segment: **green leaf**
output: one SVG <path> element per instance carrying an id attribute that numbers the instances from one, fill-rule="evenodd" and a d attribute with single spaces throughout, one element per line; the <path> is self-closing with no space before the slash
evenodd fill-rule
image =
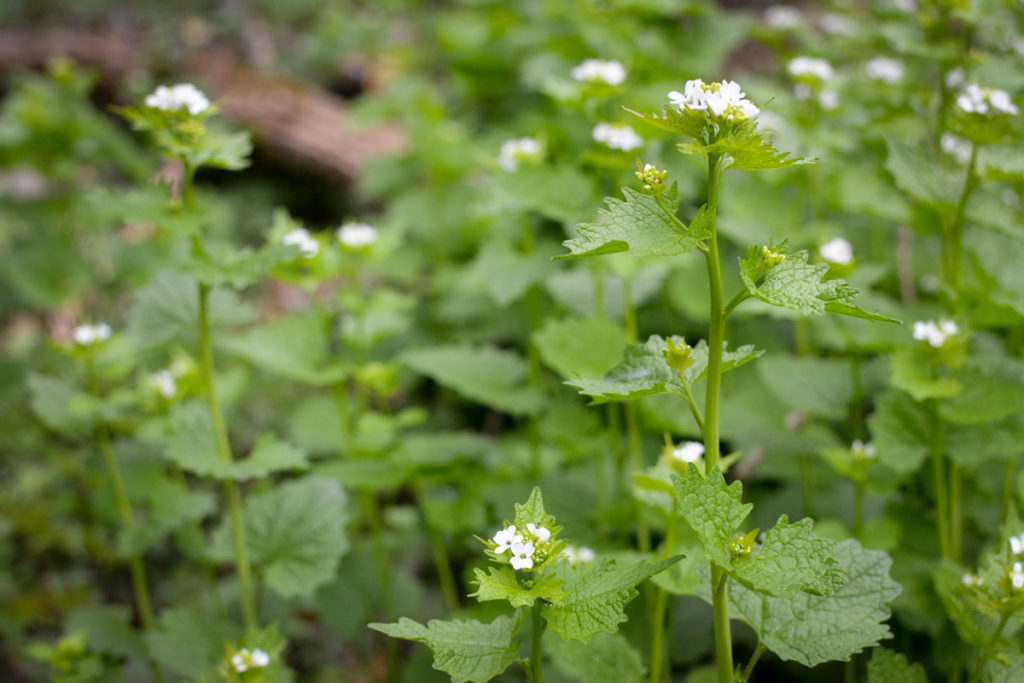
<path id="1" fill-rule="evenodd" d="M 773 266 L 765 265 L 763 251 L 768 247 L 751 246 L 746 257 L 740 260 L 740 275 L 749 293 L 765 303 L 793 310 L 803 315 L 820 315 L 832 313 L 879 321 L 900 322 L 895 319 L 863 311 L 852 304 L 860 291 L 840 279 L 822 280 L 829 270 L 829 264 L 809 264 L 807 250 L 786 255 L 785 259 Z M 785 253 L 785 243 L 775 249 L 775 253 Z"/>
<path id="2" fill-rule="evenodd" d="M 667 393 L 685 396 L 686 386 L 693 384 L 706 376 L 708 357 L 707 342 L 700 340 L 690 353 L 692 365 L 684 370 L 683 376 L 668 366 L 664 356 L 668 341 L 658 335 L 652 335 L 646 342 L 627 346 L 624 355 L 624 360 L 613 368 L 601 379 L 574 379 L 565 383 L 578 389 L 580 393 L 592 397 L 595 404 L 621 400 L 629 400 L 645 396 Z M 764 351 L 757 351 L 749 344 L 730 352 L 723 343 L 722 371 L 726 372 L 746 364 L 761 356 Z M 682 337 L 672 336 L 671 341 L 678 346 L 686 343 Z"/>
<path id="3" fill-rule="evenodd" d="M 565 378 L 602 376 L 620 360 L 626 340 L 625 334 L 621 327 L 603 318 L 569 318 L 559 319 L 552 317 L 532 337 L 543 361 Z"/>
<path id="4" fill-rule="evenodd" d="M 847 416 L 848 404 L 852 398 L 853 392 L 849 361 L 805 356 L 800 357 L 773 355 L 758 363 L 757 368 L 764 383 L 781 402 L 788 407 L 808 414 L 838 420 Z"/>
<path id="5" fill-rule="evenodd" d="M 538 389 L 526 385 L 528 370 L 527 365 L 521 357 L 514 353 L 489 347 L 441 346 L 407 351 L 400 356 L 407 366 L 470 399 L 514 415 L 529 415 L 538 413 L 544 405 L 544 396 Z"/>
<path id="6" fill-rule="evenodd" d="M 241 336 L 218 340 L 218 346 L 250 362 L 260 368 L 287 378 L 313 386 L 327 386 L 337 383 L 345 377 L 344 369 L 332 361 L 325 326 L 317 313 L 310 313 L 282 317 L 268 325 L 258 327 Z"/>
<path id="7" fill-rule="evenodd" d="M 137 295 L 128 317 L 128 332 L 143 346 L 153 346 L 172 340 L 188 341 L 196 339 L 199 316 L 198 283 L 191 275 L 162 270 Z M 210 293 L 209 304 L 209 314 L 211 325 L 237 325 L 252 321 L 256 316 L 254 309 L 240 301 L 235 293 L 217 288 Z"/>
<path id="8" fill-rule="evenodd" d="M 749 558 L 731 557 L 728 546 L 752 508 L 751 504 L 742 504 L 742 485 L 739 481 L 727 486 L 721 473 L 717 468 L 703 477 L 697 467 L 687 467 L 685 476 L 673 475 L 679 512 L 694 531 L 708 558 L 735 578 L 755 590 L 777 596 L 787 596 L 802 592 L 830 594 L 843 585 L 845 580 L 842 570 L 831 555 L 835 542 L 814 536 L 812 520 L 805 519 L 791 525 L 783 514 L 773 527 L 766 532 L 763 542 Z"/>
<path id="9" fill-rule="evenodd" d="M 542 615 L 550 628 L 562 638 L 588 642 L 599 632 L 614 633 L 618 630 L 619 624 L 628 621 L 624 609 L 638 594 L 635 586 L 679 561 L 683 556 L 678 555 L 657 562 L 643 561 L 621 567 L 613 560 L 608 558 L 593 562 L 573 565 L 562 561 L 556 569 L 556 575 L 565 582 L 562 587 L 566 594 L 563 600 L 557 604 L 543 604 Z"/>
<path id="10" fill-rule="evenodd" d="M 253 564 L 261 568 L 268 586 L 284 597 L 308 596 L 333 578 L 340 558 L 348 548 L 345 526 L 348 519 L 345 494 L 335 481 L 316 477 L 307 477 L 281 484 L 275 488 L 251 497 L 246 501 L 244 514 L 246 539 Z M 221 548 L 230 548 L 229 529 L 224 525 L 216 532 L 219 537 L 213 543 Z"/>
<path id="11" fill-rule="evenodd" d="M 26 382 L 30 398 L 30 405 L 33 413 L 44 425 L 58 433 L 71 437 L 83 437 L 89 435 L 101 417 L 102 406 L 94 397 L 81 391 L 63 379 L 40 374 L 30 373 Z"/>
<path id="12" fill-rule="evenodd" d="M 1024 384 L 1016 374 L 1013 366 L 1008 363 L 1001 372 L 985 372 L 968 368 L 958 375 L 963 384 L 963 391 L 942 405 L 941 412 L 944 419 L 957 424 L 986 424 L 1007 418 L 1020 413 L 1020 407 L 1024 402 Z"/>
<path id="13" fill-rule="evenodd" d="M 296 246 L 275 242 L 271 242 L 256 250 L 220 244 L 208 245 L 202 253 L 189 255 L 188 270 L 199 281 L 213 287 L 225 286 L 237 290 L 251 286 L 262 279 L 277 266 L 296 260 L 301 253 Z"/>
<path id="14" fill-rule="evenodd" d="M 892 368 L 891 386 L 906 392 L 918 401 L 934 398 L 947 398 L 958 395 L 962 389 L 962 383 L 954 377 L 947 376 L 941 377 L 933 377 L 933 357 L 928 348 L 919 343 L 896 350 L 891 356 Z"/>
<path id="15" fill-rule="evenodd" d="M 500 567 L 490 567 L 488 572 L 478 569 L 474 570 L 478 590 L 469 596 L 476 597 L 479 601 L 506 600 L 514 607 L 531 607 L 537 599 L 557 603 L 566 596 L 560 587 L 563 582 L 552 574 L 533 574 L 533 585 L 528 588 L 521 586 L 513 569 L 507 565 Z"/>
<path id="16" fill-rule="evenodd" d="M 91 651 L 121 657 L 131 657 L 144 658 L 148 655 L 146 645 L 141 635 L 131 626 L 132 614 L 128 607 L 111 605 L 96 605 L 77 609 L 68 615 L 65 625 L 66 632 L 71 633 L 82 631 L 86 633 L 88 647 Z"/>
<path id="17" fill-rule="evenodd" d="M 872 649 L 872 655 L 867 665 L 867 683 L 927 683 L 927 678 L 923 667 L 918 663 L 910 664 L 904 655 L 882 647 Z"/>
<path id="18" fill-rule="evenodd" d="M 763 644 L 782 659 L 795 661 L 809 667 L 833 660 L 848 661 L 851 656 L 891 636 L 888 626 L 884 623 L 890 616 L 889 603 L 900 593 L 900 586 L 891 579 L 888 574 L 892 561 L 885 553 L 863 549 L 856 541 L 851 539 L 836 544 L 833 554 L 845 570 L 849 582 L 833 594 L 825 596 L 798 593 L 789 597 L 774 597 L 753 591 L 736 582 L 729 583 L 729 596 L 734 618 L 740 619 L 752 627 Z"/>
<path id="19" fill-rule="evenodd" d="M 875 412 L 868 418 L 868 424 L 877 453 L 879 462 L 900 473 L 908 473 L 917 470 L 928 454 L 933 431 L 931 421 L 924 407 L 902 392 L 889 389 L 876 402 Z"/>
<path id="20" fill-rule="evenodd" d="M 559 259 L 601 255 L 627 251 L 637 257 L 660 255 L 666 256 L 687 253 L 710 235 L 707 229 L 707 222 L 699 213 L 688 229 L 683 229 L 675 216 L 680 200 L 677 186 L 673 186 L 660 200 L 628 188 L 622 189 L 625 200 L 609 197 L 605 199 L 606 208 L 598 211 L 602 222 L 582 224 L 576 228 L 580 236 L 562 243 L 571 253 L 555 257 Z"/>
<path id="21" fill-rule="evenodd" d="M 197 522 L 214 513 L 217 508 L 216 496 L 206 491 L 191 491 L 179 486 L 167 486 L 162 489 L 160 497 L 153 497 L 145 520 L 136 523 L 125 529 L 118 538 L 118 554 L 126 558 L 138 556 L 173 532 L 191 523 Z"/>
<path id="22" fill-rule="evenodd" d="M 144 636 L 151 655 L 155 660 L 177 673 L 189 679 L 198 678 L 217 665 L 224 655 L 226 643 L 233 641 L 237 634 L 229 623 L 215 614 L 196 607 L 170 607 L 161 611 L 156 628 Z"/>
<path id="23" fill-rule="evenodd" d="M 240 170 L 249 166 L 249 157 L 252 151 L 252 143 L 250 134 L 246 131 L 229 132 L 218 128 L 208 127 L 198 141 L 195 147 L 189 154 L 189 161 L 193 168 L 204 166 L 229 170 Z"/>
<path id="24" fill-rule="evenodd" d="M 785 168 L 813 163 L 815 160 L 789 156 L 788 152 L 781 152 L 774 148 L 770 140 L 752 126 L 737 129 L 710 145 L 686 142 L 678 145 L 679 150 L 684 153 L 699 156 L 706 159 L 713 154 L 723 158 L 723 167 L 727 169 L 742 170 L 767 170 Z"/>
<path id="25" fill-rule="evenodd" d="M 225 461 L 220 454 L 217 435 L 208 408 L 198 401 L 178 405 L 172 414 L 172 433 L 166 444 L 165 455 L 184 470 L 202 476 L 208 476 L 220 479 L 233 479 L 240 480 L 265 477 L 274 472 L 305 469 L 308 465 L 307 456 L 304 452 L 268 434 L 260 435 L 248 458 Z"/>
<path id="26" fill-rule="evenodd" d="M 916 199 L 928 204 L 951 207 L 961 188 L 956 179 L 951 173 L 935 163 L 931 157 L 921 148 L 911 147 L 893 138 L 887 138 L 888 154 L 885 167 L 894 178 L 898 187 Z"/>
<path id="27" fill-rule="evenodd" d="M 531 286 L 543 280 L 551 269 L 550 260 L 538 258 L 537 255 L 520 253 L 499 242 L 487 242 L 466 271 L 466 276 L 475 288 L 484 288 L 497 305 L 504 307 L 521 298 Z"/>
<path id="28" fill-rule="evenodd" d="M 544 527 L 551 531 L 552 537 L 557 536 L 561 529 L 556 523 L 555 517 L 547 513 L 544 506 L 542 493 L 540 487 L 534 487 L 526 503 L 520 504 L 514 504 L 515 516 L 513 523 L 518 529 L 526 529 L 530 523 L 540 527 Z"/>
<path id="29" fill-rule="evenodd" d="M 483 683 L 496 677 L 518 659 L 519 643 L 512 638 L 519 626 L 518 621 L 508 616 L 500 616 L 488 625 L 475 620 L 466 621 L 458 620 L 447 621 L 431 620 L 425 626 L 407 618 L 401 618 L 396 624 L 370 623 L 368 627 L 393 637 L 425 643 L 434 654 L 434 668 L 449 675 L 454 683 Z"/>
<path id="30" fill-rule="evenodd" d="M 589 644 L 573 640 L 564 640 L 550 633 L 546 636 L 543 643 L 544 651 L 549 654 L 555 667 L 569 678 L 580 683 L 591 683 L 595 681 L 613 681 L 617 683 L 638 683 L 644 679 L 646 671 L 641 655 L 622 634 L 598 633 Z"/>

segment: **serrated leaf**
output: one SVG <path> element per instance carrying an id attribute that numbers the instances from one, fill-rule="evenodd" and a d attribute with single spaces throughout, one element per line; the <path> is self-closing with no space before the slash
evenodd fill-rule
<path id="1" fill-rule="evenodd" d="M 962 382 L 963 390 L 941 406 L 942 417 L 946 420 L 959 424 L 983 424 L 998 421 L 1020 413 L 1020 406 L 1024 404 L 1024 384 L 1008 367 L 1006 372 L 999 374 L 982 372 L 974 369 L 967 369 L 959 374 L 959 378 Z"/>
<path id="2" fill-rule="evenodd" d="M 768 138 L 757 131 L 756 126 L 737 130 L 709 145 L 690 142 L 682 143 L 677 146 L 682 153 L 699 156 L 706 159 L 713 154 L 723 158 L 723 167 L 727 169 L 742 170 L 768 170 L 792 167 L 814 163 L 813 159 L 793 157 L 788 153 L 777 150 Z"/>
<path id="3" fill-rule="evenodd" d="M 543 280 L 551 269 L 551 262 L 534 254 L 523 254 L 499 242 L 489 242 L 483 247 L 466 271 L 466 277 L 474 287 L 485 289 L 495 303 L 503 307 L 520 299 L 532 285 Z"/>
<path id="4" fill-rule="evenodd" d="M 215 511 L 217 507 L 216 497 L 210 492 L 188 490 L 182 487 L 165 487 L 161 495 L 152 499 L 146 518 L 125 529 L 118 538 L 118 554 L 127 558 L 140 555 L 171 533 L 190 523 L 198 522 Z"/>
<path id="5" fill-rule="evenodd" d="M 624 200 L 611 197 L 605 198 L 606 208 L 599 210 L 600 222 L 581 224 L 576 228 L 580 236 L 562 243 L 571 252 L 555 257 L 559 259 L 592 256 L 629 251 L 631 255 L 638 257 L 659 255 L 666 256 L 682 254 L 694 249 L 699 242 L 709 236 L 705 219 L 694 220 L 689 229 L 682 229 L 674 216 L 680 201 L 677 185 L 673 186 L 661 199 L 661 204 L 652 196 L 627 188 L 623 189 Z"/>
<path id="6" fill-rule="evenodd" d="M 604 318 L 567 318 L 561 319 L 549 318 L 543 327 L 533 335 L 533 340 L 543 361 L 565 378 L 602 376 L 621 359 L 626 339 L 623 329 Z"/>
<path id="7" fill-rule="evenodd" d="M 248 167 L 252 146 L 251 135 L 246 131 L 231 132 L 212 127 L 208 127 L 198 139 L 196 146 L 189 152 L 189 161 L 193 168 L 204 166 L 229 170 L 240 170 Z"/>
<path id="8" fill-rule="evenodd" d="M 257 327 L 240 336 L 218 340 L 218 346 L 250 362 L 257 367 L 293 380 L 313 386 L 327 386 L 337 383 L 345 377 L 345 369 L 331 361 L 326 329 L 320 316 L 314 313 L 281 317 L 268 325 Z"/>
<path id="9" fill-rule="evenodd" d="M 256 250 L 225 245 L 209 245 L 201 254 L 191 254 L 188 263 L 188 270 L 199 281 L 213 287 L 229 287 L 236 290 L 244 289 L 258 282 L 279 265 L 296 260 L 300 253 L 297 247 L 279 242 L 271 242 Z"/>
<path id="10" fill-rule="evenodd" d="M 515 608 L 532 606 L 537 599 L 557 603 L 566 596 L 560 587 L 563 582 L 552 574 L 533 575 L 533 585 L 529 588 L 523 588 L 517 579 L 515 571 L 509 565 L 499 567 L 490 567 L 488 572 L 478 569 L 474 570 L 478 590 L 468 596 L 477 598 L 481 602 L 492 600 L 506 600 Z"/>
<path id="11" fill-rule="evenodd" d="M 217 436 L 208 407 L 194 401 L 177 406 L 172 414 L 172 433 L 166 444 L 164 455 L 184 470 L 202 476 L 208 476 L 220 479 L 232 479 L 241 480 L 264 477 L 274 472 L 305 469 L 308 465 L 307 456 L 304 452 L 267 433 L 259 436 L 253 449 L 247 458 L 227 461 L 220 455 Z"/>
<path id="12" fill-rule="evenodd" d="M 68 615 L 65 625 L 66 632 L 71 633 L 85 631 L 89 650 L 120 657 L 136 657 L 143 658 L 147 656 L 146 644 L 141 635 L 131 625 L 132 614 L 127 607 L 116 605 L 97 605 L 76 609 Z"/>
<path id="13" fill-rule="evenodd" d="M 906 473 L 915 471 L 927 456 L 931 441 L 932 425 L 926 410 L 905 393 L 890 389 L 877 400 L 875 411 L 867 420 L 877 452 L 879 461 L 897 472 Z"/>
<path id="14" fill-rule="evenodd" d="M 708 349 L 706 341 L 700 340 L 690 353 L 691 365 L 685 369 L 681 378 L 678 372 L 669 367 L 664 357 L 667 341 L 659 335 L 653 335 L 645 342 L 627 346 L 624 355 L 624 360 L 600 379 L 578 378 L 565 383 L 578 389 L 581 394 L 591 396 L 595 404 L 618 400 L 629 400 L 645 396 L 668 393 L 685 396 L 686 384 L 692 385 L 707 375 Z M 750 362 L 764 354 L 748 344 L 730 352 L 723 343 L 722 373 L 726 372 Z M 671 340 L 678 346 L 684 343 L 683 337 L 671 336 Z"/>
<path id="15" fill-rule="evenodd" d="M 791 525 L 784 514 L 766 533 L 764 540 L 751 557 L 732 559 L 727 546 L 734 537 L 753 506 L 742 502 L 742 485 L 739 481 L 727 486 L 722 473 L 716 468 L 703 477 L 697 467 L 688 467 L 684 476 L 673 475 L 672 480 L 676 490 L 678 510 L 700 541 L 708 558 L 735 578 L 755 590 L 777 596 L 789 596 L 803 591 L 818 594 L 829 594 L 844 584 L 845 576 L 831 554 L 835 542 L 814 536 L 812 520 L 805 519 Z"/>
<path id="16" fill-rule="evenodd" d="M 562 638 L 589 642 L 596 633 L 616 633 L 620 624 L 628 620 L 624 609 L 638 594 L 635 586 L 682 559 L 682 554 L 659 561 L 644 561 L 621 567 L 613 560 L 608 558 L 593 562 L 573 565 L 563 561 L 556 569 L 556 575 L 564 581 L 562 588 L 566 594 L 559 604 L 543 604 L 542 615 L 549 627 Z"/>
<path id="17" fill-rule="evenodd" d="M 514 353 L 489 347 L 449 346 L 441 346 L 407 351 L 400 357 L 407 366 L 470 399 L 511 414 L 526 415 L 538 413 L 544 405 L 544 396 L 538 389 L 525 384 L 528 372 L 527 364 L 521 357 Z"/>
<path id="18" fill-rule="evenodd" d="M 867 665 L 867 683 L 927 683 L 927 678 L 923 667 L 918 663 L 910 664 L 904 655 L 882 647 L 872 649 L 872 655 Z"/>
<path id="19" fill-rule="evenodd" d="M 136 296 L 128 317 L 128 332 L 143 346 L 153 346 L 172 340 L 190 341 L 195 339 L 199 316 L 198 283 L 191 275 L 169 271 L 162 271 L 152 278 Z M 209 316 L 211 325 L 235 325 L 250 322 L 257 316 L 254 309 L 240 300 L 230 290 L 216 289 L 209 294 Z"/>
<path id="20" fill-rule="evenodd" d="M 782 659 L 795 661 L 810 667 L 829 661 L 848 661 L 850 656 L 892 636 L 885 622 L 890 616 L 889 603 L 900 593 L 900 587 L 888 574 L 892 561 L 885 553 L 866 550 L 851 539 L 836 544 L 832 554 L 845 570 L 849 582 L 829 596 L 817 596 L 806 593 L 798 593 L 789 597 L 774 597 L 753 591 L 734 581 L 730 582 L 728 590 L 733 617 L 743 621 L 752 627 L 763 644 Z"/>
<path id="21" fill-rule="evenodd" d="M 518 503 L 514 504 L 515 516 L 513 523 L 518 529 L 527 529 L 529 524 L 547 528 L 555 536 L 561 529 L 556 523 L 555 517 L 547 513 L 544 507 L 542 491 L 539 487 L 534 487 L 527 501 L 522 504 Z"/>
<path id="22" fill-rule="evenodd" d="M 155 660 L 177 673 L 190 679 L 198 678 L 215 666 L 223 658 L 225 643 L 234 640 L 237 634 L 229 623 L 215 614 L 196 607 L 171 607 L 162 611 L 155 629 L 144 635 L 150 654 Z M 181 655 L 188 652 L 188 656 Z"/>
<path id="23" fill-rule="evenodd" d="M 598 633 L 589 644 L 573 640 L 564 640 L 552 634 L 544 638 L 544 651 L 549 654 L 555 667 L 569 678 L 580 683 L 591 683 L 595 681 L 613 681 L 617 683 L 638 683 L 644 679 L 646 671 L 641 655 L 622 634 Z"/>
<path id="24" fill-rule="evenodd" d="M 500 616 L 488 625 L 475 620 L 429 621 L 425 626 L 407 618 L 401 618 L 396 624 L 371 623 L 367 627 L 394 637 L 419 642 L 428 646 L 434 654 L 434 668 L 449 675 L 454 683 L 483 683 L 496 677 L 518 659 L 519 644 L 513 637 L 519 625 L 517 621 L 507 616 Z"/>
<path id="25" fill-rule="evenodd" d="M 262 570 L 268 586 L 284 597 L 307 596 L 332 579 L 341 556 L 349 549 L 345 528 L 348 517 L 345 495 L 336 481 L 315 476 L 279 484 L 276 488 L 251 497 L 246 501 L 244 515 L 246 540 L 252 562 Z M 229 549 L 229 529 L 223 525 L 217 532 L 213 545 Z"/>

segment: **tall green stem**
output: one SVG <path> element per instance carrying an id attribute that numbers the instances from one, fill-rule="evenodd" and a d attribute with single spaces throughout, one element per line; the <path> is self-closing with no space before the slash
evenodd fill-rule
<path id="1" fill-rule="evenodd" d="M 721 171 L 719 156 L 712 154 L 708 160 L 708 196 L 707 203 L 711 234 L 705 254 L 709 279 L 710 301 L 710 315 L 707 382 L 703 432 L 705 449 L 705 463 L 708 471 L 717 466 L 720 459 L 719 414 L 725 319 L 723 301 L 721 268 L 717 232 L 717 217 L 718 193 Z M 733 683 L 733 663 L 726 576 L 722 570 L 711 563 L 711 582 L 713 589 L 715 652 L 720 683 Z"/>
<path id="2" fill-rule="evenodd" d="M 543 665 L 542 638 L 545 626 L 541 614 L 542 601 L 536 600 L 531 610 L 531 653 L 530 657 L 531 663 L 532 683 L 543 683 Z"/>
<path id="3" fill-rule="evenodd" d="M 418 479 L 414 479 L 412 484 L 415 497 L 422 516 L 423 522 L 431 549 L 434 562 L 446 607 L 450 611 L 455 611 L 459 605 L 459 596 L 448 553 L 442 537 L 429 518 L 426 506 L 426 494 L 422 482 Z"/>
<path id="4" fill-rule="evenodd" d="M 945 468 L 945 461 L 942 449 L 942 423 L 933 400 L 931 407 L 932 429 L 932 438 L 930 452 L 936 491 L 936 512 L 938 519 L 938 532 L 941 555 L 943 559 L 952 559 L 951 537 L 949 527 L 949 496 Z"/>
<path id="5" fill-rule="evenodd" d="M 135 527 L 135 521 L 123 476 L 119 464 L 111 446 L 109 433 L 106 423 L 101 419 L 95 429 L 95 436 L 98 448 L 103 458 L 114 493 L 115 503 L 123 526 L 127 530 Z M 154 627 L 154 614 L 144 565 L 141 554 L 135 554 L 128 560 L 133 590 L 140 621 L 144 630 L 151 631 Z M 94 362 L 90 355 L 87 361 L 87 368 L 91 393 L 98 401 L 100 397 Z M 163 680 L 162 673 L 157 663 L 152 660 L 151 665 L 155 680 L 159 682 Z"/>
<path id="6" fill-rule="evenodd" d="M 996 628 L 982 649 L 978 654 L 975 665 L 970 677 L 970 683 L 976 683 L 980 681 L 989 652 L 994 648 L 1006 625 L 1011 612 L 1003 612 Z"/>
<path id="7" fill-rule="evenodd" d="M 660 683 L 663 673 L 666 669 L 664 650 L 666 611 L 668 604 L 669 594 L 663 588 L 657 588 L 653 611 L 651 658 L 651 683 Z M 675 543 L 676 518 L 679 513 L 673 498 L 673 508 L 669 517 L 662 552 L 662 558 L 667 558 L 671 556 Z"/>
<path id="8" fill-rule="evenodd" d="M 853 525 L 852 529 L 854 538 L 861 540 L 863 531 L 864 515 L 864 505 L 865 485 L 861 480 L 854 483 L 854 512 Z"/>
<path id="9" fill-rule="evenodd" d="M 1002 494 L 1000 512 L 1000 520 L 1002 524 L 1006 523 L 1012 514 L 1015 514 L 1015 492 L 1017 488 L 1017 476 L 1016 472 L 1017 466 L 1018 454 L 1014 453 L 1009 456 L 1007 460 L 1007 465 Z"/>
<path id="10" fill-rule="evenodd" d="M 539 351 L 533 339 L 542 324 L 542 305 L 540 289 L 534 284 L 529 287 L 525 294 L 525 302 L 529 323 L 530 336 L 527 342 L 527 352 L 529 368 L 528 382 L 530 387 L 540 390 L 541 384 L 541 367 Z M 539 423 L 537 416 L 528 417 L 527 433 L 531 456 L 531 474 L 534 479 L 539 478 L 541 471 L 541 457 Z M 523 254 L 532 255 L 535 248 L 535 241 L 532 222 L 527 216 L 523 223 L 522 240 Z"/>
<path id="11" fill-rule="evenodd" d="M 957 562 L 962 562 L 963 546 L 963 530 L 964 524 L 962 502 L 962 478 L 961 468 L 954 462 L 950 462 L 950 550 L 952 559 Z"/>

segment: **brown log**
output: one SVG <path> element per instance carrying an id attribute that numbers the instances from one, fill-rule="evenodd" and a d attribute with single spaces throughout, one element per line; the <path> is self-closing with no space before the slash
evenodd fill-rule
<path id="1" fill-rule="evenodd" d="M 400 128 L 387 126 L 359 127 L 352 123 L 344 100 L 318 86 L 279 75 L 262 72 L 244 65 L 225 49 L 210 47 L 195 52 L 180 71 L 179 80 L 194 80 L 218 102 L 226 119 L 252 132 L 262 152 L 291 166 L 309 171 L 333 181 L 348 182 L 359 176 L 364 166 L 374 158 L 400 153 L 407 147 L 407 141 Z M 150 59 L 137 41 L 120 33 L 85 33 L 63 29 L 31 32 L 0 30 L 0 73 L 24 69 L 39 69 L 60 56 L 97 69 L 105 82 L 118 83 L 134 70 L 150 66 Z"/>

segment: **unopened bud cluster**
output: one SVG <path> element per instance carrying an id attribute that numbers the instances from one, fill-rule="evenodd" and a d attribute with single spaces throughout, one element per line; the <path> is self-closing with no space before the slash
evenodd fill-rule
<path id="1" fill-rule="evenodd" d="M 761 252 L 761 257 L 759 263 L 763 272 L 770 270 L 780 264 L 786 259 L 786 255 L 782 249 L 774 249 L 767 246 L 763 246 Z"/>
<path id="2" fill-rule="evenodd" d="M 652 194 L 659 195 L 665 192 L 665 183 L 668 173 L 657 168 L 653 165 L 648 163 L 641 166 L 638 161 L 638 169 L 635 173 L 636 177 L 643 185 L 643 189 Z"/>
<path id="3" fill-rule="evenodd" d="M 733 560 L 742 560 L 749 559 L 753 553 L 756 547 L 756 539 L 760 529 L 754 529 L 744 535 L 738 535 L 728 542 L 726 549 Z"/>

